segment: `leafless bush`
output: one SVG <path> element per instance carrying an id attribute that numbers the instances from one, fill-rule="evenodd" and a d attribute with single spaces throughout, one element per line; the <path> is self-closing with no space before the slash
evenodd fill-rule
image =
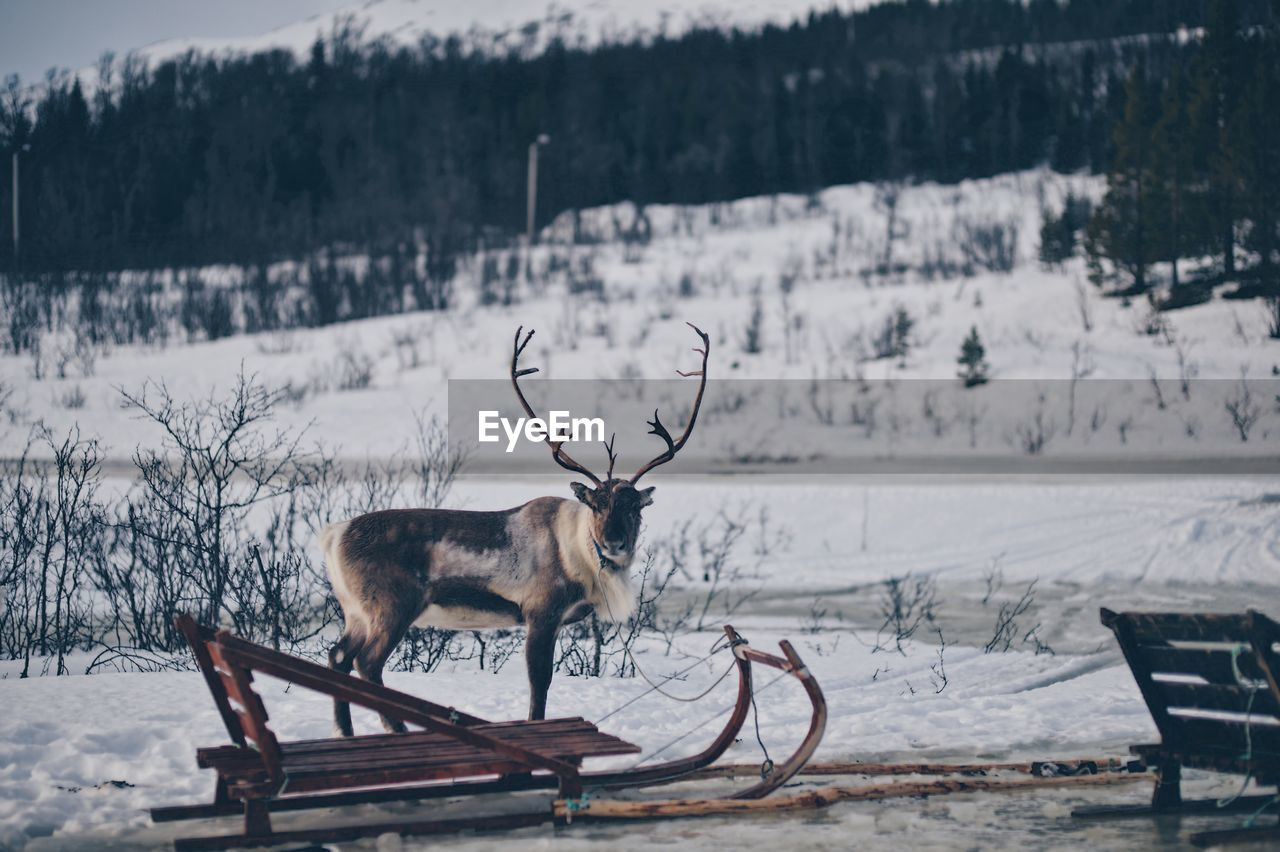
<path id="1" fill-rule="evenodd" d="M 714 619 L 729 617 L 760 593 L 761 587 L 753 581 L 760 567 L 771 554 L 789 543 L 789 531 L 772 523 L 767 512 L 763 510 L 752 516 L 750 505 L 743 505 L 734 512 L 723 506 L 709 522 L 698 524 L 691 518 L 680 523 L 654 550 L 658 566 L 654 571 L 654 587 L 659 595 L 674 578 L 679 578 L 680 604 L 665 607 L 653 616 L 653 628 L 667 639 L 668 649 L 680 633 L 703 630 Z M 744 540 L 751 545 L 749 555 L 739 552 Z"/>
<path id="2" fill-rule="evenodd" d="M 656 555 L 651 549 L 646 554 L 640 573 L 635 614 L 624 623 L 602 620 L 596 612 L 583 620 L 562 629 L 558 639 L 555 669 L 570 676 L 602 677 L 609 673 L 626 678 L 636 676 L 636 666 L 632 650 L 644 631 L 656 631 L 666 639 L 668 654 L 676 637 L 675 633 L 665 631 L 658 617 L 658 603 L 676 570 L 673 565 L 663 569 L 658 568 Z"/>
<path id="3" fill-rule="evenodd" d="M 1039 629 L 1039 624 L 1024 632 L 1020 630 L 1018 619 L 1025 615 L 1034 605 L 1036 580 L 1032 580 L 1017 601 L 1001 603 L 996 616 L 992 637 L 984 647 L 984 653 L 1007 652 L 1011 650 L 1015 641 L 1021 634 L 1024 643 Z"/>
<path id="4" fill-rule="evenodd" d="M 461 658 L 460 640 L 458 632 L 432 627 L 411 627 L 403 638 L 390 662 L 390 668 L 395 671 L 419 671 L 427 673 L 437 670 L 446 661 L 455 661 Z"/>
<path id="5" fill-rule="evenodd" d="M 1093 315 L 1088 288 L 1084 282 L 1077 276 L 1073 282 L 1077 312 L 1081 322 L 1083 330 L 1086 334 L 1092 331 L 1094 324 Z"/>
<path id="6" fill-rule="evenodd" d="M 992 600 L 993 596 L 999 592 L 1003 586 L 1004 578 L 1001 562 L 1006 554 L 1002 553 L 992 558 L 987 570 L 984 574 L 985 593 L 981 601 L 984 608 Z"/>
<path id="7" fill-rule="evenodd" d="M 879 607 L 883 621 L 877 632 L 877 637 L 873 652 L 893 649 L 905 655 L 904 643 L 909 642 L 923 625 L 934 625 L 936 600 L 936 579 L 931 576 L 917 577 L 905 576 L 893 577 L 883 582 Z"/>
<path id="8" fill-rule="evenodd" d="M 1234 427 L 1242 442 L 1247 442 L 1251 432 L 1261 415 L 1261 407 L 1254 399 L 1245 377 L 1242 375 L 1235 392 L 1224 401 L 1224 407 Z"/>
<path id="9" fill-rule="evenodd" d="M 1266 325 L 1268 337 L 1272 339 L 1280 339 L 1280 296 L 1270 296 L 1263 300 L 1263 314 Z"/>
<path id="10" fill-rule="evenodd" d="M 871 343 L 874 358 L 878 360 L 882 359 L 905 358 L 910 348 L 910 336 L 916 322 L 903 306 L 897 306 L 883 320 L 878 331 L 872 336 Z"/>
<path id="11" fill-rule="evenodd" d="M 1013 434 L 1025 454 L 1034 456 L 1042 454 L 1045 448 L 1051 441 L 1056 434 L 1056 426 L 1052 417 L 1046 412 L 1046 398 L 1042 393 L 1039 397 L 1037 407 L 1029 419 L 1015 425 Z"/>
<path id="12" fill-rule="evenodd" d="M 402 372 L 418 368 L 421 364 L 421 343 L 426 334 L 426 329 L 421 326 L 406 326 L 398 329 L 393 329 L 391 333 L 392 346 L 396 356 L 398 370 Z"/>
<path id="13" fill-rule="evenodd" d="M 176 607 L 185 607 L 207 624 L 229 621 L 250 636 L 258 637 L 259 618 L 251 611 L 240 612 L 236 592 L 260 564 L 250 556 L 248 514 L 255 505 L 287 495 L 300 487 L 300 472 L 310 455 L 300 449 L 301 434 L 268 428 L 281 392 L 269 389 L 241 372 L 228 398 L 183 403 L 176 400 L 164 384 L 147 383 L 137 392 L 122 391 L 126 405 L 159 429 L 163 435 L 159 450 L 138 446 L 133 457 L 140 481 L 120 523 L 122 558 L 101 575 L 105 590 L 117 611 L 117 619 L 138 647 L 172 649 L 181 643 L 168 621 Z M 298 563 L 273 562 L 271 572 L 300 572 Z"/>
<path id="14" fill-rule="evenodd" d="M 375 367 L 375 360 L 355 344 L 348 344 L 341 349 L 334 364 L 334 387 L 340 391 L 363 390 L 371 386 Z"/>
<path id="15" fill-rule="evenodd" d="M 3 414 L 6 421 L 11 425 L 15 424 L 22 417 L 22 412 L 13 402 L 15 391 L 14 387 L 4 381 L 0 381 L 0 414 Z"/>
<path id="16" fill-rule="evenodd" d="M 70 431 L 64 439 L 56 439 L 46 430 L 41 430 L 29 443 L 18 460 L 4 465 L 0 488 L 0 652 L 6 659 L 23 660 L 20 677 L 30 676 L 32 656 L 44 657 L 58 675 L 67 673 L 66 656 L 71 650 L 89 647 L 99 636 L 92 616 L 90 578 L 104 558 L 105 511 L 97 495 L 101 482 L 101 456 L 96 440 L 82 440 L 77 430 Z M 50 462 L 34 461 L 30 453 L 38 446 L 52 453 Z"/>
<path id="17" fill-rule="evenodd" d="M 1004 221 L 992 220 L 978 220 L 967 217 L 956 217 L 952 237 L 964 257 L 968 267 L 999 273 L 1007 273 L 1013 270 L 1017 263 L 1018 224 L 1012 219 Z"/>
<path id="18" fill-rule="evenodd" d="M 936 659 L 930 666 L 930 681 L 936 695 L 942 693 L 950 682 L 945 667 L 945 650 L 948 644 L 940 627 L 934 624 L 934 629 L 937 636 L 938 646 L 936 653 Z"/>
<path id="19" fill-rule="evenodd" d="M 83 388 L 77 384 L 68 389 L 55 399 L 55 402 L 63 408 L 70 410 L 78 410 L 83 408 L 87 401 Z"/>
<path id="20" fill-rule="evenodd" d="M 760 292 L 758 288 L 752 294 L 751 312 L 744 330 L 742 349 L 745 354 L 760 354 L 764 348 L 763 333 L 764 311 Z"/>

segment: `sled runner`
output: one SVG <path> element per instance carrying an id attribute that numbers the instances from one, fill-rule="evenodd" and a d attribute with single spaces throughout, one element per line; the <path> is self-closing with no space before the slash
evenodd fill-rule
<path id="1" fill-rule="evenodd" d="M 182 614 L 175 621 L 189 643 L 233 744 L 197 750 L 197 764 L 217 773 L 213 803 L 155 808 L 150 812 L 155 822 L 243 814 L 243 832 L 176 840 L 177 849 L 204 849 L 349 840 L 388 833 L 421 834 L 516 828 L 562 819 L 544 800 L 540 809 L 455 819 L 403 819 L 397 822 L 363 823 L 280 831 L 271 826 L 272 813 L 378 802 L 439 799 L 464 795 L 556 789 L 560 804 L 581 800 L 585 791 L 668 783 L 709 766 L 731 746 L 753 706 L 752 663 L 768 666 L 799 680 L 814 706 L 809 731 L 793 755 L 762 772 L 761 780 L 735 795 L 742 799 L 764 797 L 799 772 L 817 747 L 825 727 L 826 709 L 822 692 L 789 643 L 782 642 L 783 658 L 753 649 L 729 626 L 726 635 L 739 677 L 738 696 L 723 730 L 706 749 L 690 757 L 617 771 L 581 772 L 585 758 L 638 753 L 639 747 L 605 733 L 584 718 L 492 722 L 245 641 L 225 631 L 214 632 Z M 424 730 L 405 733 L 280 742 L 270 728 L 267 710 L 254 685 L 255 675 L 265 675 L 370 709 Z"/>
<path id="2" fill-rule="evenodd" d="M 1280 793 L 1187 801 L 1181 797 L 1181 769 L 1185 767 L 1244 775 L 1263 787 L 1280 787 L 1280 625 L 1256 610 L 1238 614 L 1118 613 L 1102 608 L 1101 623 L 1113 630 L 1162 738 L 1160 744 L 1134 745 L 1131 751 L 1156 770 L 1156 784 L 1151 805 L 1086 808 L 1074 812 L 1079 817 L 1128 816 L 1173 813 L 1210 813 L 1227 810 L 1254 814 L 1243 827 L 1193 834 L 1190 840 L 1200 846 L 1267 839 L 1280 840 L 1280 827 L 1272 815 L 1260 816 L 1267 806 L 1280 811 Z M 1254 825 L 1254 818 L 1267 823 Z"/>

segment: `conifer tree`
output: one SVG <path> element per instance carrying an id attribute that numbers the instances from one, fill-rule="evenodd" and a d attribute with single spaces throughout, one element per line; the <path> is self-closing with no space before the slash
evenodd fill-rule
<path id="1" fill-rule="evenodd" d="M 961 368 L 958 375 L 967 389 L 986 383 L 988 379 L 989 366 L 985 359 L 985 348 L 981 342 L 976 326 L 972 326 L 969 334 L 962 343 L 960 355 L 957 361 Z"/>
<path id="2" fill-rule="evenodd" d="M 1127 83 L 1124 116 L 1114 133 L 1115 154 L 1113 167 L 1107 178 L 1107 193 L 1091 220 L 1086 245 L 1096 268 L 1099 257 L 1110 261 L 1115 271 L 1107 277 L 1119 277 L 1128 284 L 1121 292 L 1132 295 L 1149 290 L 1148 269 L 1156 254 L 1155 247 L 1158 224 L 1152 197 L 1155 180 L 1152 144 L 1153 103 L 1144 68 L 1141 62 L 1131 74 Z"/>
<path id="3" fill-rule="evenodd" d="M 1238 119 L 1238 94 L 1245 82 L 1242 72 L 1238 9 L 1235 0 L 1212 0 L 1205 37 L 1196 65 L 1194 87 L 1189 113 L 1195 147 L 1195 165 L 1204 186 L 1205 215 L 1203 219 L 1208 239 L 1217 245 L 1217 253 L 1221 255 L 1223 278 L 1235 276 L 1235 235 L 1240 189 L 1238 152 L 1234 137 Z"/>

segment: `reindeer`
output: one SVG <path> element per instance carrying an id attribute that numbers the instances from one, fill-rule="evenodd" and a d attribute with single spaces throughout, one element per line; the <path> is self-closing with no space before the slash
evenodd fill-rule
<path id="1" fill-rule="evenodd" d="M 701 341 L 702 369 L 678 375 L 701 378 L 684 433 L 674 440 L 655 410 L 649 433 L 663 439 L 667 448 L 628 479 L 614 479 L 613 440 L 607 444 L 608 470 L 603 481 L 574 459 L 548 434 L 545 439 L 558 466 L 586 477 L 593 485 L 571 482 L 576 501 L 547 495 L 505 511 L 418 509 L 377 511 L 325 527 L 319 536 L 330 580 L 344 615 L 344 632 L 328 654 L 331 668 L 348 674 L 354 665 L 365 680 L 381 684 L 384 664 L 411 625 L 470 630 L 525 626 L 525 653 L 530 690 L 529 719 L 544 719 L 558 629 L 594 614 L 621 623 L 631 617 L 636 603 L 629 576 L 644 507 L 651 505 L 654 488 L 635 487 L 647 472 L 674 459 L 693 431 L 705 390 L 710 344 L 708 335 L 689 323 Z M 530 418 L 536 416 L 519 385 L 519 378 L 539 371 L 536 367 L 520 369 L 518 360 L 535 332 L 515 334 L 510 373 L 516 396 Z M 353 735 L 349 704 L 335 698 L 335 727 L 341 736 Z M 382 723 L 391 733 L 405 730 L 403 723 L 383 716 Z"/>

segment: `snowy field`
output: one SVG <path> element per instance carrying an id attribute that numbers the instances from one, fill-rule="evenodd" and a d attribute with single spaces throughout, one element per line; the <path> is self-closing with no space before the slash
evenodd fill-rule
<path id="1" fill-rule="evenodd" d="M 639 249 L 619 238 L 636 213 L 628 206 L 582 213 L 599 242 L 570 246 L 568 217 L 549 225 L 533 265 L 587 265 L 604 298 L 569 297 L 563 273 L 518 290 L 514 305 L 483 306 L 477 294 L 481 258 L 462 265 L 456 308 L 276 334 L 100 351 L 90 364 L 34 379 L 30 356 L 0 358 L 0 381 L 13 390 L 0 423 L 0 455 L 16 456 L 37 420 L 59 434 L 74 426 L 104 442 L 112 488 L 128 488 L 133 447 L 157 443 L 157 432 L 122 409 L 120 391 L 162 380 L 180 400 L 220 393 L 243 367 L 269 385 L 301 388 L 276 419 L 356 463 L 386 457 L 411 440 L 415 412 L 444 416 L 448 379 L 503 379 L 516 325 L 540 330 L 529 357 L 551 378 L 664 378 L 688 360 L 689 319 L 713 334 L 713 377 L 954 380 L 960 341 L 976 326 L 995 379 L 1115 379 L 1133 383 L 1094 434 L 1116 452 L 1136 452 L 1174 416 L 1197 420 L 1176 451 L 1211 458 L 1237 444 L 1219 399 L 1181 398 L 1180 379 L 1267 379 L 1280 361 L 1280 341 L 1268 340 L 1257 304 L 1221 300 L 1165 315 L 1154 334 L 1147 305 L 1105 298 L 1085 282 L 1081 262 L 1046 271 L 1034 262 L 1040 204 L 1058 205 L 1067 191 L 1096 196 L 1098 181 L 1033 172 L 962 185 L 905 187 L 890 224 L 882 190 L 866 185 L 697 208 L 649 208 L 651 239 Z M 785 470 L 752 477 L 680 476 L 678 462 L 646 482 L 659 488 L 645 517 L 644 546 L 674 540 L 690 519 L 694 536 L 727 516 L 747 527 L 732 581 L 708 609 L 703 630 L 680 634 L 669 653 L 655 636 L 641 642 L 640 663 L 659 677 L 702 655 L 726 618 L 762 648 L 790 636 L 824 687 L 832 715 L 818 759 L 1034 759 L 1123 752 L 1155 732 L 1135 687 L 1097 613 L 1097 607 L 1230 610 L 1253 606 L 1280 615 L 1280 479 L 1273 476 L 808 476 Z M 180 829 L 147 826 L 147 806 L 205 799 L 213 782 L 194 767 L 194 748 L 223 741 L 214 708 L 195 673 L 113 673 L 18 680 L 14 663 L 0 669 L 0 848 L 159 848 Z M 1089 792 L 859 804 L 805 817 L 517 832 L 511 836 L 433 840 L 430 845 L 461 849 L 686 845 L 827 848 L 1069 847 L 1150 848 L 1172 841 L 1177 827 L 1073 825 L 1066 815 L 1072 801 L 1143 798 L 1145 786 Z M 527 688 L 519 657 L 495 675 L 458 662 L 430 675 L 390 673 L 389 684 L 496 719 L 523 715 Z M 702 703 L 673 704 L 656 695 L 606 720 L 602 727 L 653 752 L 728 705 L 726 684 Z M 549 461 L 541 476 L 462 478 L 448 498 L 451 507 L 496 510 L 544 494 L 570 495 Z M 1014 270 L 944 276 L 936 268 L 962 265 L 953 234 L 974 220 L 1017 227 Z M 556 677 L 548 712 L 599 718 L 646 688 L 638 680 Z M 884 647 L 882 608 L 892 579 L 929 587 L 933 617 L 902 649 Z M 316 697 L 272 683 L 265 688 L 275 728 L 283 738 L 324 736 L 331 709 Z M 807 726 L 807 703 L 790 683 L 762 695 L 759 726 L 771 751 L 785 753 Z M 876 333 L 899 306 L 915 320 L 906 354 L 878 360 L 870 350 Z M 1280 415 L 1266 398 L 1245 451 L 1273 460 Z M 1029 597 L 1008 650 L 986 653 L 1000 609 Z M 372 366 L 366 387 L 341 390 L 328 380 L 352 351 Z M 675 580 L 664 607 L 705 600 L 708 584 L 694 576 Z M 694 694 L 721 672 L 719 658 L 674 688 Z M 1065 411 L 1055 407 L 1056 436 L 1042 454 L 1070 453 Z M 709 412 L 698 428 L 711 447 L 722 416 Z M 759 760 L 758 747 L 744 737 L 728 758 Z M 663 754 L 696 750 L 715 723 Z M 1022 451 L 993 427 L 991 446 L 1015 456 Z M 624 468 L 652 448 L 623 446 Z M 759 305 L 758 345 L 746 340 Z M 1128 422 L 1130 441 L 1117 441 L 1117 422 Z"/>
<path id="2" fill-rule="evenodd" d="M 1123 754 L 1128 744 L 1153 738 L 1154 729 L 1131 678 L 1096 617 L 1097 606 L 1238 609 L 1250 604 L 1274 611 L 1280 574 L 1280 526 L 1274 481 L 1174 480 L 1115 482 L 727 484 L 674 478 L 660 489 L 645 539 L 660 537 L 679 517 L 720 501 L 773 500 L 791 527 L 792 544 L 739 582 L 760 593 L 730 619 L 760 648 L 790 636 L 822 684 L 832 714 L 818 760 L 1001 760 Z M 194 748 L 223 741 L 219 720 L 197 673 L 124 673 L 0 680 L 0 832 L 0 845 L 44 849 L 160 847 L 179 831 L 171 826 L 149 827 L 144 809 L 155 804 L 201 801 L 212 781 L 194 767 Z M 1041 844 L 1049 832 L 1063 847 L 1155 848 L 1163 835 L 1152 825 L 1079 826 L 1067 817 L 1072 802 L 1141 799 L 1147 786 L 1090 790 L 838 806 L 824 815 L 739 822 L 720 820 L 629 829 L 580 826 L 557 836 L 552 829 L 520 831 L 509 838 L 433 839 L 430 844 L 462 849 L 608 841 L 629 848 L 693 840 L 699 844 L 746 843 L 765 847 L 785 837 L 811 849 L 842 847 L 853 831 L 866 847 Z M 733 696 L 730 682 L 699 703 L 678 705 L 654 694 L 604 720 L 603 729 L 640 744 L 646 756 L 677 739 L 663 757 L 696 751 L 713 734 Z M 527 687 L 518 657 L 496 675 L 462 664 L 427 675 L 391 673 L 389 684 L 490 718 L 517 718 L 524 712 Z M 903 575 L 937 577 L 936 623 L 947 643 L 941 652 L 934 635 L 876 652 L 882 579 Z M 555 678 L 548 713 L 601 718 L 647 688 L 640 679 Z M 808 727 L 808 702 L 794 684 L 784 680 L 759 695 L 760 726 L 771 755 L 786 754 Z M 327 701 L 267 680 L 264 690 L 276 731 L 284 738 L 325 736 L 331 727 Z M 983 653 L 999 604 L 1015 600 L 1029 581 L 1038 579 L 1036 603 L 1021 628 L 1035 624 L 1051 655 L 1022 642 L 1006 653 Z M 639 661 L 654 676 L 666 676 L 702 656 L 715 638 L 715 627 L 680 638 L 668 656 L 659 640 L 645 641 Z M 463 484 L 457 505 L 488 506 L 554 490 L 548 482 Z M 678 694 L 697 694 L 729 664 L 722 655 L 668 688 Z M 725 758 L 750 763 L 762 755 L 746 735 Z M 992 561 L 1002 568 L 1003 584 L 983 603 Z M 357 729 L 377 730 L 376 719 L 357 716 Z M 224 830 L 206 822 L 197 831 Z M 828 612 L 816 619 L 815 602 Z"/>

